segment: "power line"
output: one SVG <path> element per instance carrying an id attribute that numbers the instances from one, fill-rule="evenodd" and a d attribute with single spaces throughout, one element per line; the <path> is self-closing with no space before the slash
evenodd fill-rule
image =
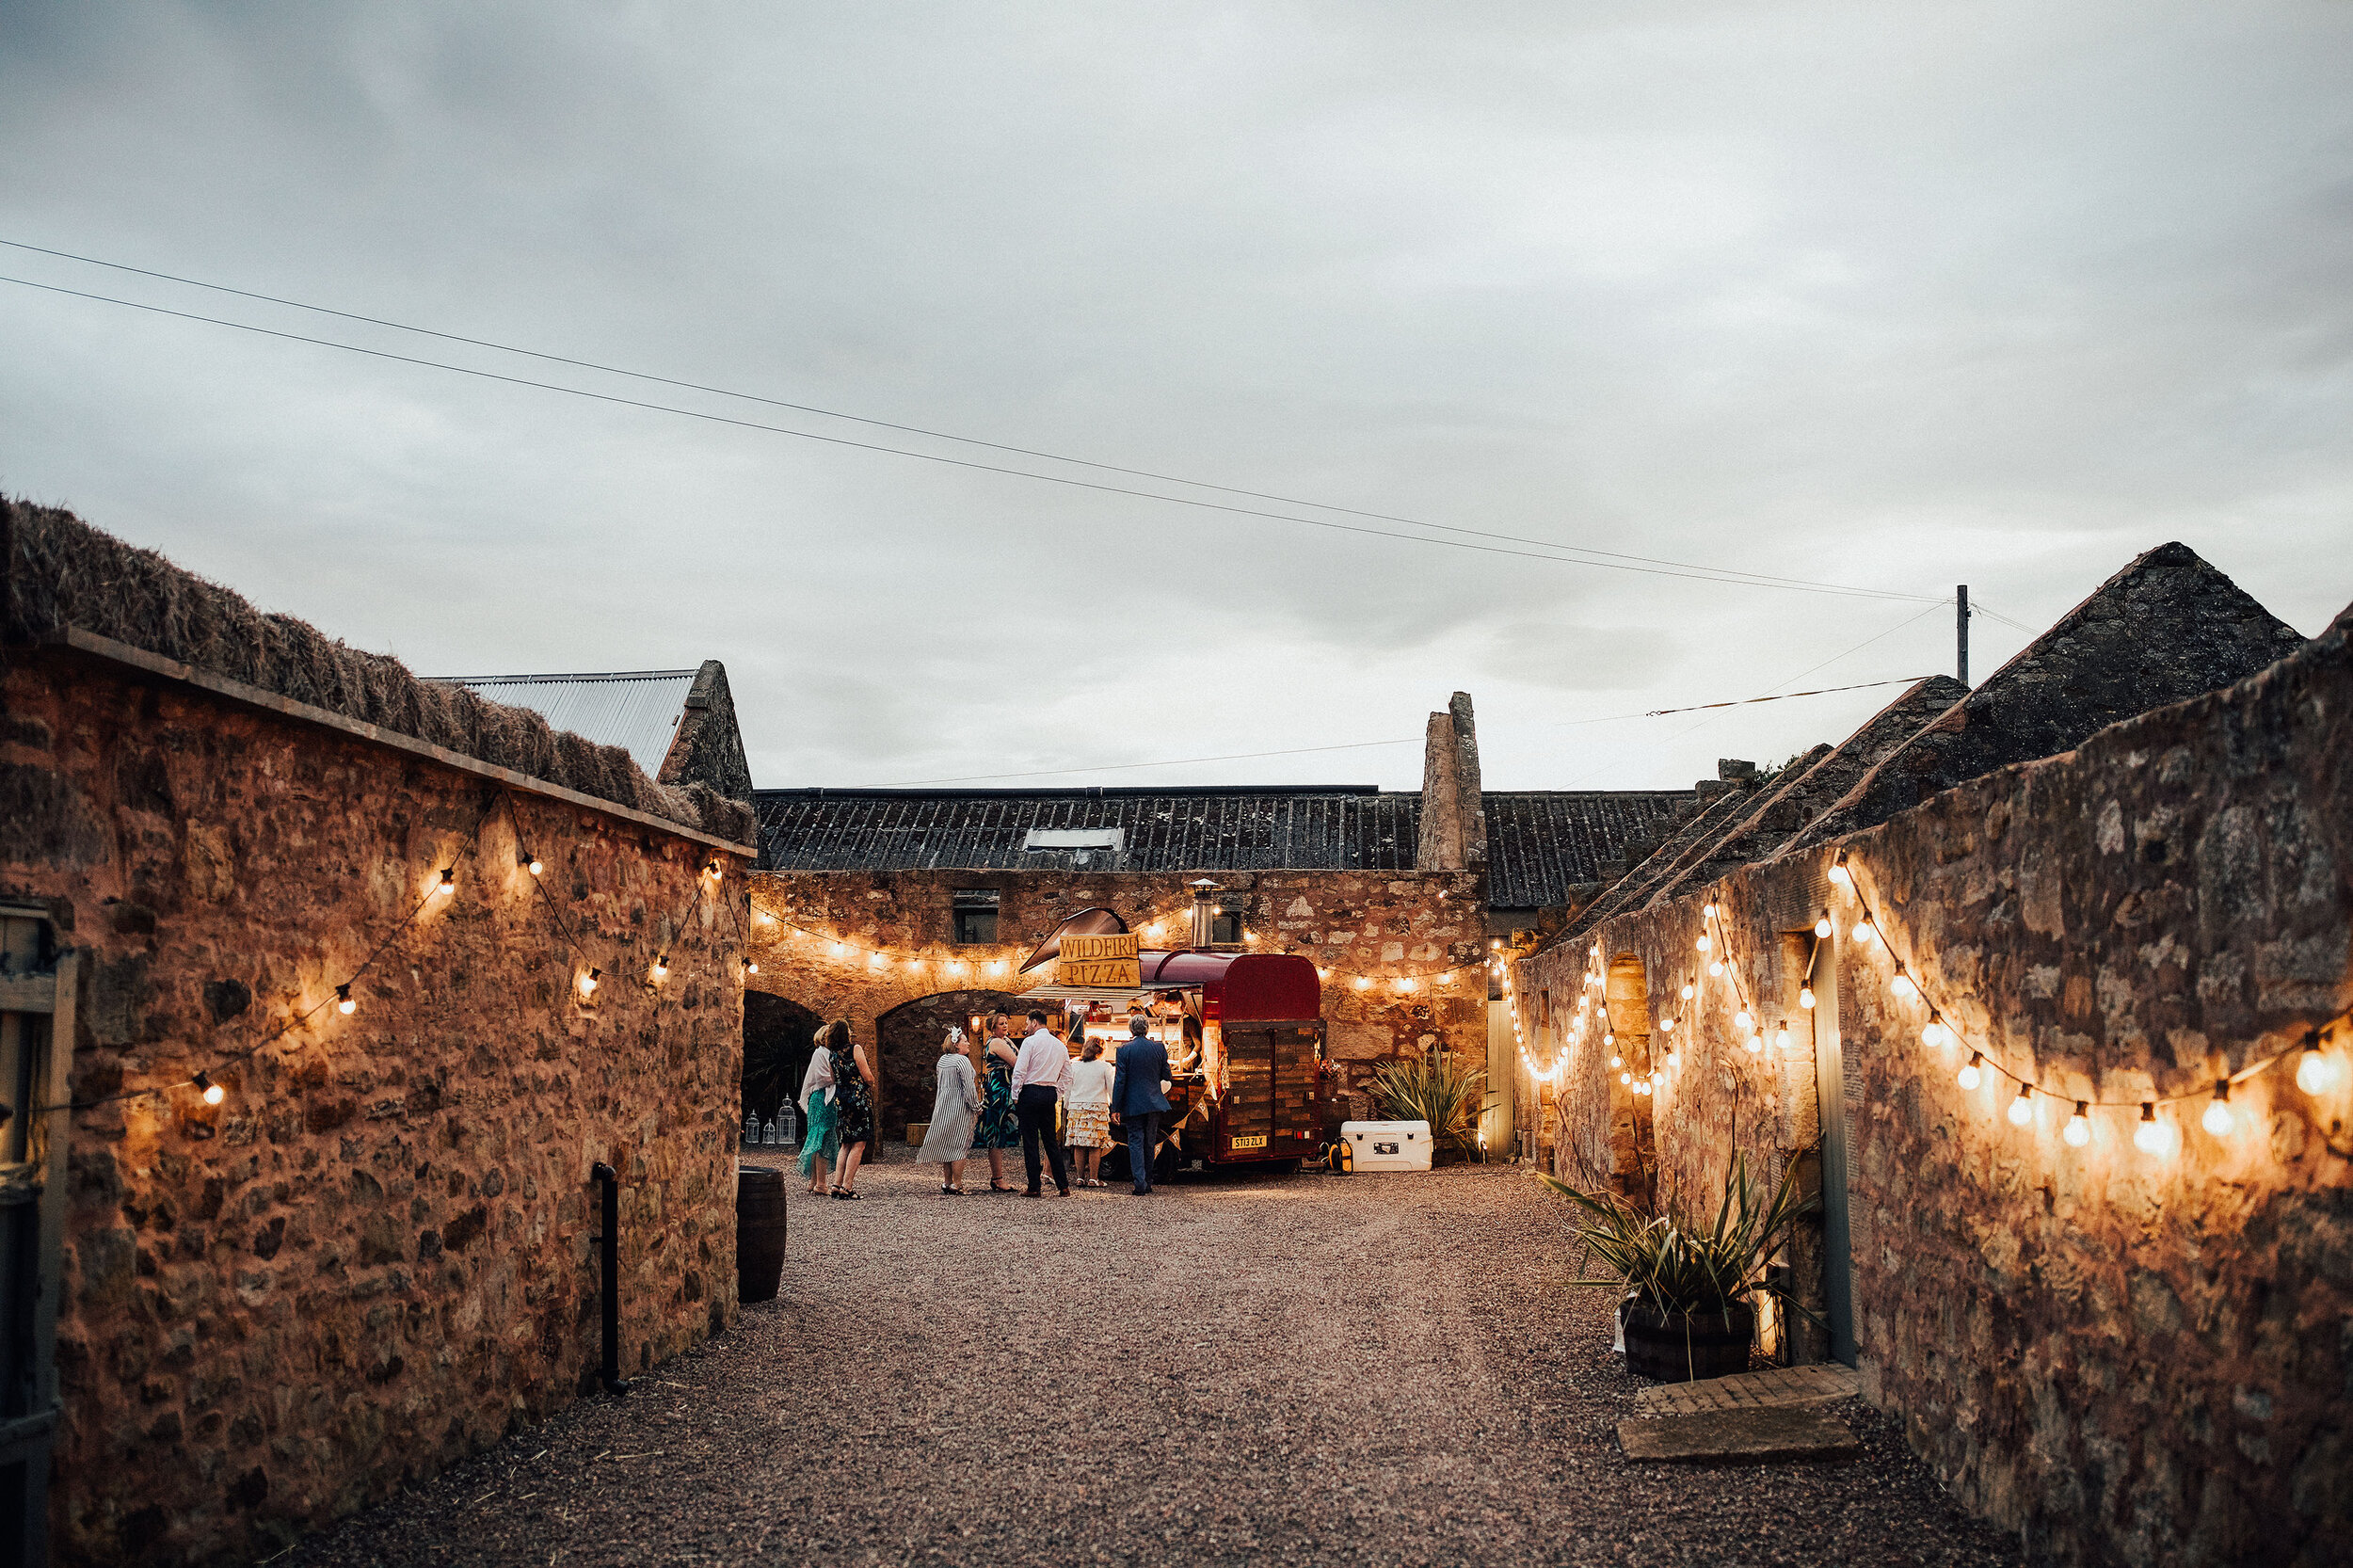
<path id="1" fill-rule="evenodd" d="M 906 433 L 1161 482 L 1431 530 L 1573 553 L 1532 557 L 1697 580 L 1857 597 L 1921 600 L 1928 597 L 1643 556 L 1360 509 L 1076 457 L 872 418 L 480 339 L 1 238 L 1 246 L 491 350 Z M 1348 525 L 1138 490 L 750 422 L 464 367 L 9 277 L 0 280 L 49 292 L 485 378 L 887 454 L 1120 494 L 1330 528 Z M 1418 536 L 1352 527 L 1352 532 L 1403 540 Z M 1454 544 L 1452 540 L 1424 539 L 1427 543 Z"/>
<path id="2" fill-rule="evenodd" d="M 862 787 L 872 789 L 893 789 L 1159 768 L 1423 744 L 1424 737 L 1416 736 L 1390 740 L 1289 748 L 1251 753 L 976 776 L 964 776 Z M 1897 684 L 1912 684 L 1923 677 L 1906 678 L 1803 692 L 1779 694 L 1721 703 L 1558 722 L 1549 728 L 1618 722 L 1710 709 L 1811 696 Z"/>

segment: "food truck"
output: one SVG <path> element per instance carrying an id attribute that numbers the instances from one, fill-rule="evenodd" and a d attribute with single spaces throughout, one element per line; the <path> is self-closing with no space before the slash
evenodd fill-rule
<path id="1" fill-rule="evenodd" d="M 1074 1053 L 1088 1040 L 1100 1040 L 1107 1060 L 1130 1035 L 1129 1018 L 1140 1009 L 1169 1055 L 1171 1086 L 1155 1162 L 1156 1179 L 1193 1163 L 1205 1167 L 1257 1166 L 1293 1172 L 1325 1142 L 1334 1086 L 1327 1064 L 1321 980 L 1314 962 L 1300 955 L 1199 950 L 1150 951 L 1138 949 L 1134 936 L 1112 932 L 1107 941 L 1071 931 L 1076 916 L 1032 955 L 1030 965 L 1060 957 L 1052 983 L 1028 992 L 1025 1000 L 1064 1013 Z M 1116 1140 L 1105 1162 L 1107 1175 L 1127 1176 L 1125 1143 Z"/>

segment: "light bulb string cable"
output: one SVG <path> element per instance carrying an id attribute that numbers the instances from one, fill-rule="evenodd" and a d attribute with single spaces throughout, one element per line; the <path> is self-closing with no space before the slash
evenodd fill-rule
<path id="1" fill-rule="evenodd" d="M 534 874 L 532 878 L 538 900 L 574 959 L 600 975 L 603 971 L 546 888 L 544 875 Z M 679 910 L 657 928 L 657 943 L 674 938 L 684 927 L 685 920 L 702 896 L 708 869 L 696 872 L 690 888 Z M 531 830 L 519 799 L 509 790 L 506 800 L 526 856 L 536 856 L 536 836 Z M 616 973 L 623 960 L 619 955 L 608 959 Z M 668 958 L 668 951 L 657 945 L 657 959 Z M 663 930 L 670 934 L 667 937 L 659 935 Z"/>
<path id="2" fill-rule="evenodd" d="M 248 1061 L 264 1049 L 308 1025 L 312 1017 L 343 998 L 408 930 L 440 893 L 439 875 L 423 895 L 343 980 L 327 987 L 326 995 L 307 1008 L 289 1013 L 271 1032 L 243 1048 L 213 1053 L 208 1065 L 178 1080 L 119 1091 L 87 1100 L 72 1100 L 38 1108 L 40 1112 L 62 1110 L 76 1112 L 145 1096 L 162 1095 L 191 1086 L 219 1068 Z M 485 802 L 465 840 L 440 870 L 452 871 L 472 853 L 490 816 L 501 801 L 495 791 Z"/>
<path id="3" fill-rule="evenodd" d="M 2042 1082 L 2013 1070 L 1982 1046 L 1968 1046 L 1955 1021 L 1955 1015 L 1930 995 L 1923 973 L 1898 954 L 1887 928 L 1865 889 L 1855 860 L 1843 860 L 1849 874 L 1846 886 L 1899 973 L 1910 979 L 1931 1020 L 1950 1031 L 1956 1043 L 1970 1048 L 1974 1064 L 1995 1073 L 2028 1091 L 2088 1109 L 2107 1109 L 2138 1112 L 2144 1107 L 2166 1106 L 2212 1098 L 2217 1085 L 2238 1086 L 2281 1062 L 2333 1037 L 2341 1019 L 2306 1029 L 2294 1044 L 2252 1061 L 2227 1075 L 2206 1080 L 2198 1087 L 2169 1094 L 2153 1094 L 2121 1101 L 2081 1096 L 2046 1087 Z"/>

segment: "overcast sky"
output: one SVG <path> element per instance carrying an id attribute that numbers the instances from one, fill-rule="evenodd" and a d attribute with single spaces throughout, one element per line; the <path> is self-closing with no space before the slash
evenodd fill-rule
<path id="1" fill-rule="evenodd" d="M 1836 597 L 1473 552 L 1080 489 L 606 404 L 0 284 L 0 488 L 52 504 L 427 675 L 728 664 L 760 784 L 879 784 L 1410 738 L 1453 689 L 1474 693 L 1492 787 L 1686 787 L 1726 754 L 1769 761 L 1845 734 L 1893 690 L 1646 720 L 1645 710 L 1950 669 L 1952 585 L 2038 629 L 2142 549 L 2182 538 L 2309 635 L 2353 597 L 2353 4 L 1737 4 L 499 7 L 469 2 L 392 7 L 0 5 L 0 237 L 841 412 L 1431 523 L 1912 596 Z M 455 344 L 4 248 L 5 275 L 820 434 L 1145 488 L 1171 487 Z M 1419 782 L 1416 745 L 1059 776 L 1043 783 Z M 1416 527 L 1194 489 L 1193 497 L 1408 535 Z M 1972 663 L 1982 677 L 2025 636 L 1981 618 Z"/>

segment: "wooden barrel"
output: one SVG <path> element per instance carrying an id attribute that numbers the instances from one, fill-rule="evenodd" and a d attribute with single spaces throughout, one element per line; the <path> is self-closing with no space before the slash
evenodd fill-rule
<path id="1" fill-rule="evenodd" d="M 1629 1303 L 1623 1310 L 1627 1370 L 1637 1375 L 1671 1384 L 1747 1372 L 1754 1331 L 1754 1312 L 1746 1303 L 1732 1303 L 1723 1314 L 1661 1315 Z"/>
<path id="2" fill-rule="evenodd" d="M 740 1163 L 737 1206 L 739 1301 L 747 1304 L 771 1301 L 778 1294 L 787 1237 L 785 1174 L 774 1167 Z"/>

